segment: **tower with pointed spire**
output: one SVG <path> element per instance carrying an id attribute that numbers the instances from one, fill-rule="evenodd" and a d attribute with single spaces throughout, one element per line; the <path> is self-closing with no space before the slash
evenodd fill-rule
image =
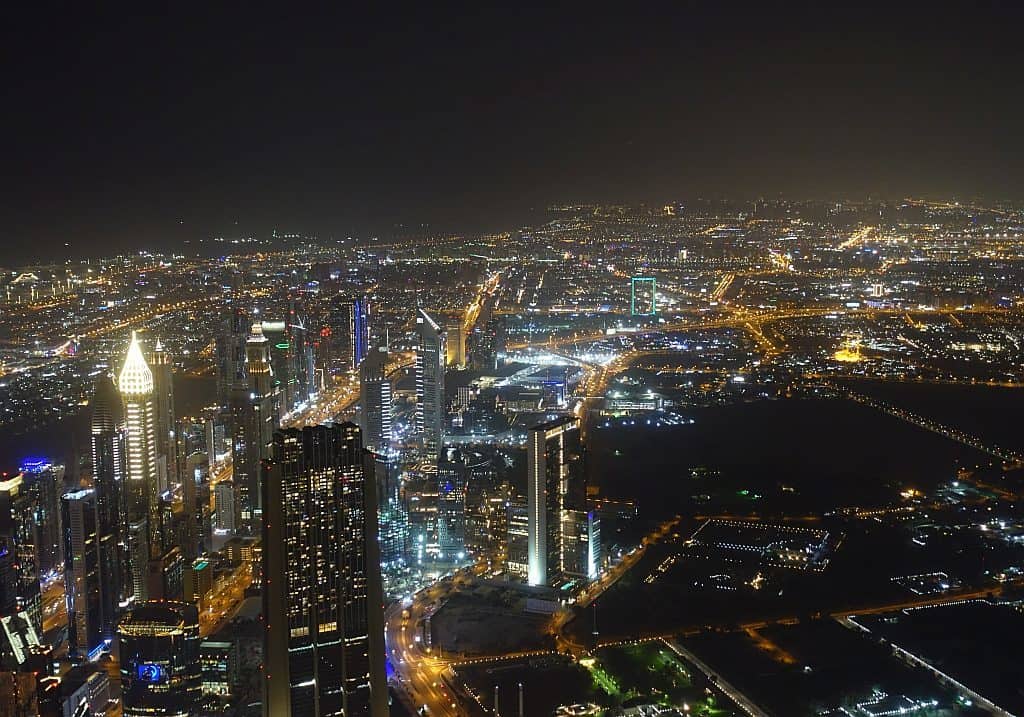
<path id="1" fill-rule="evenodd" d="M 125 417 L 128 517 L 134 523 L 146 523 L 145 545 L 141 545 L 139 540 L 132 541 L 129 558 L 136 601 L 147 599 L 146 578 L 149 559 L 160 555 L 162 541 L 157 464 L 157 428 L 156 405 L 154 398 L 154 377 L 143 355 L 137 334 L 133 331 L 125 362 L 118 378 L 118 388 L 125 406 Z"/>

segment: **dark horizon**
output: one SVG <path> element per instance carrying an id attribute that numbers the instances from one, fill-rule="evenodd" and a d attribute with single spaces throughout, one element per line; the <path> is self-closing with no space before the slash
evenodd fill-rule
<path id="1" fill-rule="evenodd" d="M 534 209 L 561 202 L 659 203 L 683 196 L 903 196 L 1024 198 L 1024 143 L 1016 124 L 1024 104 L 1020 90 L 1021 49 L 1014 36 L 1024 10 L 1009 3 L 947 9 L 858 5 L 855 10 L 804 5 L 778 10 L 692 3 L 645 5 L 616 13 L 580 8 L 352 10 L 317 17 L 260 10 L 139 14 L 64 12 L 58 18 L 19 8 L 6 30 L 5 133 L 7 140 L 1 261 L 167 247 L 220 235 L 300 231 L 338 237 L 358 232 L 385 234 L 399 224 L 431 223 L 444 231 L 509 228 Z"/>

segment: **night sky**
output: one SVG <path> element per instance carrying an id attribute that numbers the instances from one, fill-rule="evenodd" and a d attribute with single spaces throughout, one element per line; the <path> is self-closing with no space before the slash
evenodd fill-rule
<path id="1" fill-rule="evenodd" d="M 0 118 L 3 136 L 0 263 L 38 255 L 97 254 L 125 248 L 181 246 L 183 239 L 268 233 L 273 228 L 337 237 L 369 231 L 393 236 L 426 222 L 439 229 L 501 228 L 530 216 L 529 209 L 560 201 L 661 201 L 689 196 L 959 195 L 1017 199 L 1024 196 L 1023 11 L 1011 3 L 964 3 L 958 8 L 890 3 L 788 4 L 786 11 L 733 3 L 623 3 L 549 7 L 514 4 L 504 9 L 422 3 L 412 9 L 391 3 L 339 3 L 331 14 L 288 7 L 257 11 L 240 3 L 213 11 L 200 4 L 176 4 L 164 14 L 130 15 L 68 6 L 54 11 L 4 10 Z"/>

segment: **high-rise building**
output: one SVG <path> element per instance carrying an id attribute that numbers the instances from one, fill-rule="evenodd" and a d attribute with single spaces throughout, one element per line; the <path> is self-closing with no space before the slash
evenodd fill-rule
<path id="1" fill-rule="evenodd" d="M 378 526 L 381 566 L 386 570 L 399 569 L 405 565 L 408 557 L 409 543 L 409 522 L 408 513 L 400 495 L 400 481 L 398 477 L 398 462 L 396 453 L 385 451 L 373 452 L 372 458 L 378 502 Z"/>
<path id="2" fill-rule="evenodd" d="M 331 301 L 328 319 L 330 354 L 329 367 L 332 373 L 356 370 L 369 351 L 370 335 L 369 325 L 370 321 L 370 303 L 368 297 L 361 295 L 352 296 L 346 295 L 337 295 Z"/>
<path id="3" fill-rule="evenodd" d="M 116 584 L 102 583 L 100 540 L 97 498 L 95 489 L 84 489 L 65 494 L 62 499 L 62 509 L 65 532 L 65 593 L 69 630 L 69 651 L 72 656 L 82 660 L 94 658 L 106 646 L 104 628 L 113 621 L 113 615 L 104 615 L 104 609 L 111 601 L 104 599 L 104 591 L 116 591 Z"/>
<path id="4" fill-rule="evenodd" d="M 446 322 L 446 361 L 448 365 L 458 368 L 465 368 L 466 364 L 466 349 L 467 343 L 463 320 L 461 316 L 451 319 Z"/>
<path id="5" fill-rule="evenodd" d="M 39 532 L 36 518 L 39 511 L 37 500 L 27 489 L 24 473 L 0 481 L 0 619 L 17 614 L 23 614 L 37 633 L 42 633 L 42 608 L 40 586 L 39 555 Z"/>
<path id="6" fill-rule="evenodd" d="M 444 425 L 446 415 L 445 392 L 445 360 L 446 356 L 445 333 L 426 311 L 419 309 L 416 321 L 418 340 L 416 356 L 416 431 L 421 437 L 427 459 L 435 462 L 443 445 Z"/>
<path id="7" fill-rule="evenodd" d="M 158 338 L 153 351 L 151 369 L 154 381 L 154 395 L 156 407 L 156 447 L 158 460 L 162 460 L 165 470 L 165 475 L 161 476 L 161 489 L 165 490 L 172 484 L 180 482 L 181 478 L 178 472 L 178 454 L 172 367 L 171 357 Z"/>
<path id="8" fill-rule="evenodd" d="M 173 601 L 145 602 L 127 612 L 116 627 L 119 646 L 123 707 L 124 717 L 193 717 L 199 713 L 202 682 L 198 612 L 195 606 Z"/>
<path id="9" fill-rule="evenodd" d="M 248 399 L 243 405 L 236 426 L 236 439 L 233 451 L 234 469 L 234 482 L 239 491 L 239 507 L 243 527 L 250 532 L 258 531 L 262 513 L 260 485 L 261 479 L 261 461 L 268 456 L 273 433 L 278 424 L 278 415 L 274 408 L 275 396 L 268 341 L 262 332 L 261 323 L 253 323 L 246 346 L 247 350 L 246 371 L 249 383 Z"/>
<path id="10" fill-rule="evenodd" d="M 384 667 L 382 592 L 377 538 L 376 491 L 357 425 L 348 423 L 277 431 L 274 436 L 272 458 L 268 463 L 264 489 L 263 572 L 267 579 L 263 592 L 264 639 L 264 715 L 269 717 L 378 716 L 387 715 L 387 691 Z"/>
<path id="11" fill-rule="evenodd" d="M 386 370 L 388 354 L 385 348 L 373 348 L 360 366 L 360 395 L 361 415 L 360 426 L 366 447 L 376 451 L 386 451 L 391 438 L 392 396 L 392 386 Z"/>
<path id="12" fill-rule="evenodd" d="M 99 541 L 100 575 L 101 584 L 115 589 L 107 589 L 102 594 L 103 633 L 104 639 L 112 639 L 114 632 L 114 618 L 119 601 L 124 600 L 132 594 L 124 582 L 130 575 L 126 561 L 123 499 L 126 476 L 124 414 L 121 399 L 111 379 L 105 375 L 98 378 L 91 406 L 91 440 L 93 485 L 96 500 Z"/>
<path id="13" fill-rule="evenodd" d="M 150 559 L 150 552 L 148 530 L 148 522 L 146 516 L 142 516 L 135 519 L 129 519 L 126 528 L 124 553 L 128 570 L 130 592 L 128 599 L 136 603 L 142 601 L 147 593 L 148 577 L 148 566 Z"/>
<path id="14" fill-rule="evenodd" d="M 249 334 L 250 323 L 245 313 L 240 308 L 234 307 L 215 337 L 217 377 L 217 393 L 218 403 L 223 410 L 229 411 L 234 393 L 239 390 L 244 391 L 247 386 L 247 379 L 245 371 L 246 355 L 246 341 Z"/>
<path id="15" fill-rule="evenodd" d="M 239 520 L 236 499 L 236 489 L 231 481 L 221 481 L 214 486 L 214 503 L 216 511 L 216 517 L 214 523 L 215 530 L 223 534 L 234 534 L 238 529 Z"/>
<path id="16" fill-rule="evenodd" d="M 295 389 L 292 399 L 292 404 L 289 410 L 307 402 L 316 393 L 315 382 L 314 357 L 311 332 L 307 329 L 309 321 L 299 302 L 292 300 L 289 304 L 288 314 L 286 320 L 286 333 L 291 357 L 292 369 L 295 381 Z"/>
<path id="17" fill-rule="evenodd" d="M 527 442 L 528 508 L 529 525 L 528 536 L 528 581 L 530 585 L 545 585 L 557 583 L 573 571 L 574 561 L 572 555 L 566 552 L 572 545 L 562 530 L 569 525 L 563 514 L 567 511 L 581 511 L 586 509 L 579 419 L 572 416 L 567 416 L 531 427 Z"/>
<path id="18" fill-rule="evenodd" d="M 499 357 L 505 353 L 506 333 L 504 321 L 500 318 L 491 318 L 484 322 L 479 322 L 470 335 L 468 348 L 470 363 L 474 369 L 485 373 L 494 371 L 498 368 Z"/>
<path id="19" fill-rule="evenodd" d="M 523 578 L 528 578 L 529 548 L 529 513 L 527 501 L 517 496 L 509 501 L 507 507 L 507 538 L 506 569 L 513 575 Z"/>
<path id="20" fill-rule="evenodd" d="M 437 530 L 438 536 L 439 558 L 451 561 L 465 558 L 466 497 L 469 473 L 463 454 L 457 449 L 450 448 L 443 451 L 438 466 Z"/>
<path id="21" fill-rule="evenodd" d="M 157 422 L 153 375 L 144 357 L 134 330 L 126 359 L 117 382 L 125 407 L 125 416 L 127 471 L 128 516 L 133 522 L 146 521 L 147 558 L 158 557 L 162 552 L 163 534 L 161 522 L 160 497 L 157 461 Z M 148 565 L 136 564 L 142 553 L 137 549 L 131 557 L 133 582 L 136 586 L 144 586 Z M 136 602 L 146 599 L 145 587 L 141 594 L 135 593 Z"/>
<path id="22" fill-rule="evenodd" d="M 631 315 L 636 316 L 646 316 L 656 314 L 656 279 L 652 277 L 633 277 L 631 280 Z"/>
<path id="23" fill-rule="evenodd" d="M 40 576 L 60 573 L 63 569 L 63 544 L 61 524 L 60 497 L 62 495 L 65 470 L 63 465 L 52 463 L 44 459 L 24 461 L 21 466 L 21 473 L 24 479 L 24 489 L 32 497 L 35 512 L 33 516 L 35 538 L 36 562 Z"/>

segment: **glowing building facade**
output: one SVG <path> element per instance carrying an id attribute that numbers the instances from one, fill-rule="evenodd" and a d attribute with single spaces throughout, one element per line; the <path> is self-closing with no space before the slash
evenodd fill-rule
<path id="1" fill-rule="evenodd" d="M 377 498 L 372 472 L 372 454 L 364 454 L 359 427 L 348 423 L 278 431 L 274 436 L 272 458 L 268 463 L 264 489 L 263 572 L 267 577 L 263 592 L 265 627 L 264 654 L 264 715 L 271 717 L 382 716 L 387 714 L 387 689 L 384 668 L 383 605 L 377 532 Z"/>
<path id="2" fill-rule="evenodd" d="M 118 378 L 118 388 L 124 402 L 125 418 L 127 481 L 127 506 L 129 519 L 136 524 L 144 522 L 146 526 L 146 551 L 137 545 L 130 555 L 131 568 L 136 601 L 146 600 L 145 579 L 147 565 L 138 563 L 144 553 L 148 559 L 161 553 L 162 535 L 157 460 L 157 423 L 153 375 L 143 355 L 137 336 L 133 332 L 126 359 Z M 136 542 L 142 536 L 135 535 Z"/>
<path id="3" fill-rule="evenodd" d="M 416 318 L 416 328 L 418 336 L 418 343 L 416 355 L 416 431 L 421 436 L 425 454 L 428 460 L 435 461 L 443 444 L 444 422 L 446 417 L 445 388 L 444 384 L 445 374 L 446 348 L 445 333 L 436 321 L 421 308 Z"/>
<path id="4" fill-rule="evenodd" d="M 579 419 L 572 416 L 565 416 L 546 423 L 539 424 L 530 429 L 527 442 L 528 578 L 529 585 L 551 585 L 580 572 L 578 566 L 581 561 L 577 556 L 580 545 L 579 513 L 585 509 L 585 489 Z M 583 519 L 583 535 L 587 536 Z"/>

